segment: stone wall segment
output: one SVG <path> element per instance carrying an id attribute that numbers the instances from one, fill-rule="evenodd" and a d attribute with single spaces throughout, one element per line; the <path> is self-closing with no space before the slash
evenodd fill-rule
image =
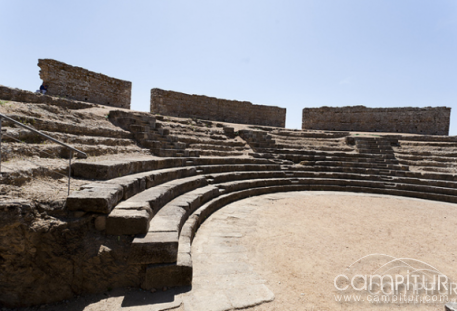
<path id="1" fill-rule="evenodd" d="M 449 135 L 450 118 L 451 108 L 447 107 L 425 107 L 421 108 L 413 107 L 385 108 L 370 108 L 363 106 L 348 106 L 344 107 L 334 107 L 304 108 L 302 118 L 302 130 L 324 130 L 347 131 L 376 132 L 388 132 L 437 135 Z"/>
<path id="2" fill-rule="evenodd" d="M 257 105 L 247 101 L 241 101 L 221 99 L 202 95 L 191 95 L 183 93 L 153 88 L 151 91 L 151 102 L 150 109 L 151 113 L 155 113 L 177 117 L 192 118 L 233 123 L 259 125 L 279 127 L 285 128 L 286 109 L 274 106 Z"/>
<path id="3" fill-rule="evenodd" d="M 52 59 L 39 59 L 38 64 L 40 68 L 40 77 L 48 87 L 47 95 L 61 96 L 66 98 L 122 108 L 130 109 L 132 83 L 130 82 L 114 78 L 79 67 L 72 66 Z"/>

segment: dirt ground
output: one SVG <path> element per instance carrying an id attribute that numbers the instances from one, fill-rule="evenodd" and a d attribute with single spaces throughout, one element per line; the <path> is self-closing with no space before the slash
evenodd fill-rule
<path id="1" fill-rule="evenodd" d="M 368 303 L 367 291 L 354 293 L 362 296 L 363 302 L 336 302 L 335 295 L 342 294 L 334 288 L 334 278 L 340 274 L 351 275 L 346 268 L 356 261 L 356 265 L 351 267 L 352 274 L 370 274 L 383 264 L 392 259 L 380 255 L 359 259 L 370 254 L 384 254 L 399 258 L 410 258 L 422 261 L 433 266 L 455 282 L 457 278 L 455 227 L 457 223 L 457 205 L 431 201 L 388 196 L 366 195 L 353 195 L 337 193 L 319 193 L 303 192 L 291 195 L 279 193 L 276 198 L 266 197 L 254 198 L 250 200 L 263 200 L 264 207 L 251 215 L 252 219 L 257 219 L 256 230 L 252 236 L 246 236 L 244 242 L 250 249 L 250 262 L 254 267 L 254 271 L 267 280 L 266 284 L 274 293 L 276 297 L 273 302 L 248 309 L 252 311 L 289 310 L 393 310 L 444 310 L 443 304 Z M 455 294 L 449 298 L 457 298 Z M 355 292 L 342 292 L 350 294 Z"/>

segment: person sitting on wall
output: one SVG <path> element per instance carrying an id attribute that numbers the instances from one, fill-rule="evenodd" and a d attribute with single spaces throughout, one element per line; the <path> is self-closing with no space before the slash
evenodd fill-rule
<path id="1" fill-rule="evenodd" d="M 43 94 L 46 94 L 48 87 L 48 85 L 46 85 L 43 83 L 40 87 L 40 88 L 39 92 Z"/>

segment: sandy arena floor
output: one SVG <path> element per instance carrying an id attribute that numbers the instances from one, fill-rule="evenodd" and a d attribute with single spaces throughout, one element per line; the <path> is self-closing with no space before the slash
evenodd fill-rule
<path id="1" fill-rule="evenodd" d="M 257 301 L 255 296 L 268 299 L 270 293 L 274 294 L 274 301 L 243 309 L 252 311 L 325 310 L 444 310 L 444 304 L 369 303 L 366 291 L 342 293 L 334 288 L 334 278 L 340 274 L 370 274 L 390 258 L 382 256 L 373 256 L 357 261 L 362 257 L 372 254 L 385 254 L 398 258 L 413 258 L 431 265 L 457 283 L 456 248 L 457 205 L 424 200 L 388 196 L 327 192 L 294 192 L 265 195 L 242 200 L 229 205 L 212 215 L 199 230 L 193 244 L 194 280 L 192 291 L 168 299 L 174 300 L 174 306 L 182 300 L 183 305 L 173 310 L 186 311 L 222 310 L 233 309 L 236 302 L 248 303 Z M 113 310 L 158 310 L 148 303 L 156 301 L 152 293 L 136 291 L 130 292 L 114 291 L 108 294 L 80 297 L 64 304 L 46 306 L 40 310 L 83 310 L 90 311 Z M 359 294 L 364 302 L 336 302 L 335 294 Z M 232 297 L 241 285 L 245 297 Z M 229 254 L 217 246 L 222 243 L 233 251 Z M 208 304 L 197 297 L 208 297 Z M 239 264 L 228 264 L 226 269 L 222 269 L 226 262 Z M 356 260 L 356 265 L 346 270 Z M 457 298 L 455 294 L 449 298 Z"/>
<path id="2" fill-rule="evenodd" d="M 365 302 L 337 303 L 334 296 L 342 293 L 335 289 L 333 282 L 335 277 L 340 274 L 349 274 L 346 268 L 359 258 L 372 254 L 385 254 L 398 258 L 413 258 L 432 265 L 456 283 L 457 277 L 455 228 L 457 223 L 457 205 L 430 201 L 389 196 L 367 195 L 351 195 L 347 193 L 313 192 L 273 194 L 251 199 L 264 207 L 251 213 L 251 219 L 256 219 L 256 230 L 252 235 L 244 237 L 244 243 L 250 249 L 249 260 L 257 273 L 267 280 L 266 285 L 274 292 L 276 299 L 272 302 L 248 310 L 391 310 L 444 310 L 443 304 L 367 303 L 367 291 L 356 292 Z M 351 268 L 352 275 L 359 274 L 370 274 L 377 267 L 389 260 L 382 256 L 372 256 L 361 261 Z M 456 293 L 449 298 L 457 298 Z"/>

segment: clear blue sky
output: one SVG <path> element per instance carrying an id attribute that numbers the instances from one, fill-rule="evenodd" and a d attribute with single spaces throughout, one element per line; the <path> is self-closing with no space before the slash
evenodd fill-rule
<path id="1" fill-rule="evenodd" d="M 206 1 L 148 0 L 60 1 L 0 0 L 0 84 L 35 91 L 41 83 L 38 73 L 37 59 L 50 58 L 132 82 L 132 110 L 149 111 L 150 89 L 155 87 L 187 93 L 250 101 L 257 104 L 272 105 L 287 108 L 287 128 L 301 128 L 301 111 L 305 107 L 364 105 L 369 107 L 440 106 L 452 107 L 451 134 L 457 135 L 457 0 L 276 0 L 216 0 Z"/>

